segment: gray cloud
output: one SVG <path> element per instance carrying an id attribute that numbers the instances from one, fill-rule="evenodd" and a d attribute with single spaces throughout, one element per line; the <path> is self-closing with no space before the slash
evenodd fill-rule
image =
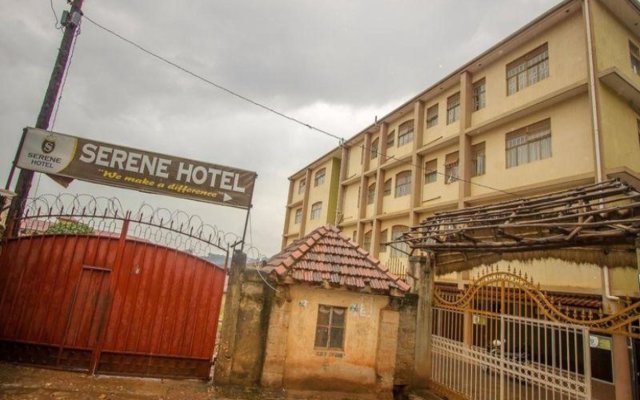
<path id="1" fill-rule="evenodd" d="M 84 10 L 89 17 L 146 47 L 218 83 L 338 135 L 347 138 L 372 123 L 375 115 L 381 116 L 557 3 L 557 0 L 433 1 L 286 1 L 282 0 L 226 1 L 196 0 L 188 2 L 139 0 L 134 2 L 122 0 L 103 1 L 85 0 Z M 270 255 L 279 249 L 289 175 L 337 145 L 336 141 L 254 107 L 170 67 L 111 36 L 84 21 L 55 126 L 56 131 L 258 171 L 251 237 L 264 254 Z M 27 0 L 13 3 L 0 16 L 0 130 L 0 161 L 0 181 L 5 182 L 22 127 L 34 124 L 60 41 L 48 1 Z M 227 230 L 240 234 L 245 215 L 237 210 L 113 189 L 77 182 L 69 190 L 119 196 L 129 208 L 136 208 L 141 201 L 163 206 L 186 209 Z M 38 193 L 61 191 L 46 177 L 41 177 Z M 64 0 L 52 0 L 58 14 L 67 7 Z"/>

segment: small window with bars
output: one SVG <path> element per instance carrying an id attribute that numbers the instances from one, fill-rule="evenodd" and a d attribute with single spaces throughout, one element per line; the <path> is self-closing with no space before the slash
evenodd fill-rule
<path id="1" fill-rule="evenodd" d="M 406 242 L 398 242 L 392 244 L 390 255 L 391 258 L 398 258 L 407 257 L 410 251 L 409 246 Z M 401 239 L 403 234 L 409 231 L 409 227 L 401 225 L 392 226 L 391 241 L 393 241 Z"/>
<path id="2" fill-rule="evenodd" d="M 447 98 L 447 124 L 453 123 L 459 120 L 460 116 L 460 94 L 459 92 Z"/>
<path id="3" fill-rule="evenodd" d="M 414 131 L 414 122 L 412 119 L 401 124 L 398 129 L 398 147 L 402 146 L 413 141 Z"/>
<path id="4" fill-rule="evenodd" d="M 425 169 L 424 174 L 425 184 L 434 183 L 437 181 L 437 159 L 432 159 L 434 160 L 427 161 L 425 164 Z"/>
<path id="5" fill-rule="evenodd" d="M 393 130 L 387 134 L 387 149 L 393 147 L 395 143 L 395 130 Z"/>
<path id="6" fill-rule="evenodd" d="M 396 198 L 411 194 L 411 171 L 404 171 L 396 174 L 395 196 Z"/>
<path id="7" fill-rule="evenodd" d="M 473 111 L 478 111 L 486 106 L 486 89 L 485 80 L 484 78 L 479 81 L 473 84 Z"/>
<path id="8" fill-rule="evenodd" d="M 372 231 L 369 231 L 365 233 L 363 240 L 363 248 L 368 251 L 371 252 L 372 236 Z"/>
<path id="9" fill-rule="evenodd" d="M 343 350 L 344 346 L 346 318 L 346 308 L 327 305 L 319 305 L 315 338 L 315 348 Z"/>
<path id="10" fill-rule="evenodd" d="M 374 204 L 375 200 L 376 189 L 376 185 L 377 184 L 373 183 L 372 184 L 368 186 L 367 197 L 367 204 L 369 205 Z"/>
<path id="11" fill-rule="evenodd" d="M 438 123 L 438 118 L 439 104 L 435 104 L 427 109 L 426 122 L 426 128 L 430 128 L 436 126 Z"/>
<path id="12" fill-rule="evenodd" d="M 379 151 L 379 140 L 377 137 L 376 139 L 372 141 L 370 151 L 370 159 L 375 159 L 378 157 Z"/>
<path id="13" fill-rule="evenodd" d="M 306 178 L 302 178 L 299 182 L 298 187 L 298 194 L 303 194 L 306 188 Z"/>
<path id="14" fill-rule="evenodd" d="M 510 133 L 506 135 L 506 167 L 509 168 L 539 160 L 550 158 L 552 154 L 551 132 L 550 119 L 546 119 Z"/>
<path id="15" fill-rule="evenodd" d="M 311 210 L 310 216 L 310 220 L 313 220 L 320 219 L 322 211 L 322 202 L 317 202 L 312 205 Z"/>
<path id="16" fill-rule="evenodd" d="M 323 184 L 325 181 L 326 172 L 326 168 L 322 168 L 316 172 L 314 180 L 314 186 L 316 187 Z"/>
<path id="17" fill-rule="evenodd" d="M 299 224 L 301 222 L 302 218 L 302 210 L 303 209 L 299 208 L 297 210 L 296 208 L 294 222 L 295 224 Z"/>
<path id="18" fill-rule="evenodd" d="M 485 166 L 486 162 L 485 157 L 486 157 L 485 152 L 485 142 L 483 142 L 472 146 L 471 150 L 472 164 L 472 169 L 471 174 L 473 177 L 480 176 L 485 174 Z"/>
<path id="19" fill-rule="evenodd" d="M 388 234 L 388 230 L 384 229 L 380 234 L 379 243 L 380 243 L 379 248 L 379 252 L 382 253 L 386 252 L 388 246 L 386 245 Z"/>
<path id="20" fill-rule="evenodd" d="M 640 75 L 640 49 L 634 43 L 630 41 L 629 43 L 631 66 L 634 73 Z"/>
<path id="21" fill-rule="evenodd" d="M 393 180 L 389 179 L 385 181 L 384 186 L 383 196 L 386 196 L 391 195 L 392 187 L 392 181 Z"/>
<path id="22" fill-rule="evenodd" d="M 507 95 L 511 95 L 548 77 L 549 75 L 549 67 L 548 48 L 546 43 L 518 59 L 512 62 L 507 65 Z"/>
<path id="23" fill-rule="evenodd" d="M 459 177 L 459 155 L 457 151 L 452 153 L 447 154 L 445 158 L 445 184 L 449 184 L 453 183 L 457 181 Z"/>

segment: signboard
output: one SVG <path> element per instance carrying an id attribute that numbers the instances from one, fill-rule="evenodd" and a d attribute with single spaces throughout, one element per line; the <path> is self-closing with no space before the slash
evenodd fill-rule
<path id="1" fill-rule="evenodd" d="M 161 194 L 241 208 L 249 208 L 257 173 L 249 171 L 145 151 L 52 132 L 34 128 L 27 128 L 24 133 L 23 142 L 17 162 L 17 167 L 67 178 L 76 179 L 152 193 Z"/>
<path id="2" fill-rule="evenodd" d="M 603 336 L 591 334 L 589 336 L 589 343 L 591 348 L 597 348 L 599 349 L 611 351 L 612 346 L 612 342 L 610 337 Z"/>

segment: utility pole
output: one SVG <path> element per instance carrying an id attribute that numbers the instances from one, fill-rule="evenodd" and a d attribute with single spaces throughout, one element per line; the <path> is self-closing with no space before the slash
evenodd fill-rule
<path id="1" fill-rule="evenodd" d="M 74 40 L 82 18 L 82 13 L 81 9 L 84 0 L 67 0 L 71 7 L 69 13 L 63 13 L 61 23 L 65 29 L 57 57 L 36 123 L 36 128 L 47 130 L 50 126 L 51 118 L 56 105 L 65 72 L 67 68 Z M 12 203 L 9 215 L 9 220 L 14 219 L 22 215 L 25 205 L 32 183 L 34 172 L 29 170 L 21 169 L 15 189 L 16 195 Z M 14 229 L 18 228 L 18 225 L 14 225 Z M 14 160 L 14 169 L 16 160 Z"/>

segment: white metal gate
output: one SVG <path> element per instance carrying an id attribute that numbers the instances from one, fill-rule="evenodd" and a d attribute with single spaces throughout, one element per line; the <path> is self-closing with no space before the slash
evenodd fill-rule
<path id="1" fill-rule="evenodd" d="M 432 385 L 438 386 L 451 396 L 464 399 L 493 400 L 539 399 L 566 400 L 591 399 L 591 370 L 588 326 L 552 317 L 557 311 L 545 295 L 526 278 L 510 272 L 489 272 L 463 292 L 442 292 L 437 290 L 434 294 L 431 336 L 432 350 L 431 355 Z M 566 310 L 567 314 L 579 314 L 582 310 Z"/>
<path id="2" fill-rule="evenodd" d="M 591 399 L 588 330 L 584 327 L 528 318 L 504 315 L 493 317 L 481 314 L 471 313 L 474 337 L 472 346 L 464 343 L 463 324 L 465 313 L 434 307 L 434 331 L 432 337 L 432 380 L 470 399 L 486 400 L 503 399 L 543 399 L 564 400 Z M 489 341 L 489 346 L 478 346 L 483 341 Z"/>

